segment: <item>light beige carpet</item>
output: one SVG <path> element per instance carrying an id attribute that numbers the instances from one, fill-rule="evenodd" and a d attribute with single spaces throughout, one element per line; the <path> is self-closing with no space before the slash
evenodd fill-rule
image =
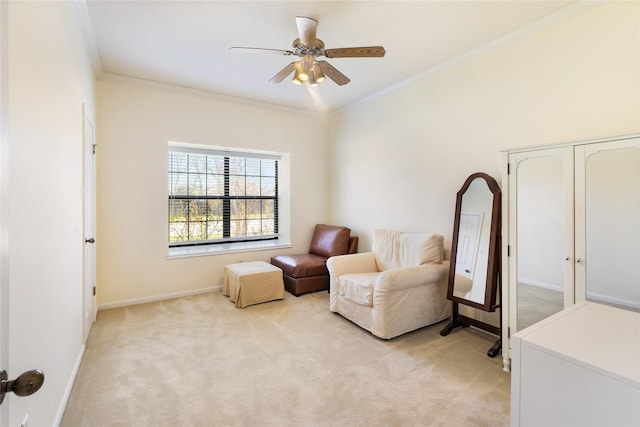
<path id="1" fill-rule="evenodd" d="M 518 283 L 517 296 L 517 309 L 518 313 L 517 324 L 518 331 L 534 324 L 550 316 L 563 310 L 564 306 L 564 297 L 563 293 L 540 287 L 522 283 Z"/>
<path id="2" fill-rule="evenodd" d="M 438 335 L 445 322 L 386 341 L 379 339 L 338 315 L 328 312 L 328 293 L 320 292 L 296 298 L 287 293 L 285 299 L 239 309 L 219 292 L 135 306 L 100 311 L 89 338 L 85 355 L 62 422 L 63 427 L 96 426 L 500 426 L 509 424 L 510 375 L 502 370 L 502 357 L 488 358 L 485 353 L 495 341 L 495 337 L 474 329 L 455 329 L 447 338 Z"/>

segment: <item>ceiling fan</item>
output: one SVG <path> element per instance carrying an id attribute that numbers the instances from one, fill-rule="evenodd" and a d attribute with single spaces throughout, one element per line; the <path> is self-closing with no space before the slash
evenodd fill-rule
<path id="1" fill-rule="evenodd" d="M 385 57 L 385 49 L 381 46 L 351 47 L 343 48 L 325 49 L 324 42 L 316 37 L 317 21 L 311 18 L 298 16 L 296 20 L 299 37 L 293 41 L 291 50 L 243 47 L 231 47 L 230 50 L 239 51 L 273 53 L 286 56 L 295 55 L 302 59 L 290 63 L 269 81 L 278 84 L 294 72 L 293 83 L 300 85 L 304 83 L 314 86 L 321 82 L 328 77 L 340 86 L 349 83 L 350 79 L 326 61 L 315 59 L 321 56 L 328 58 L 363 57 Z"/>

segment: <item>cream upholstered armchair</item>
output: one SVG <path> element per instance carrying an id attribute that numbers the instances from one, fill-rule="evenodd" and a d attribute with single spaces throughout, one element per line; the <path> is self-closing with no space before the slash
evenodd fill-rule
<path id="1" fill-rule="evenodd" d="M 389 339 L 448 318 L 451 311 L 451 305 L 447 298 L 448 261 L 444 261 L 443 236 L 435 234 L 401 232 L 386 230 L 374 230 L 372 252 L 330 257 L 327 264 L 330 275 L 330 310 L 343 316 L 380 338 Z"/>

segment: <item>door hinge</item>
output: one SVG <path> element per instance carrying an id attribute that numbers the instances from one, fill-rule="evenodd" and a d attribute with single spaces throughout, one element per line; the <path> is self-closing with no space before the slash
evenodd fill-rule
<path id="1" fill-rule="evenodd" d="M 511 335 L 510 328 L 511 327 L 507 327 L 507 336 L 509 339 Z"/>
<path id="2" fill-rule="evenodd" d="M 96 145 L 98 144 L 93 144 L 92 147 L 92 154 L 96 154 Z"/>
<path id="3" fill-rule="evenodd" d="M 97 295 L 96 294 L 96 287 L 94 286 L 92 290 L 93 296 Z"/>
<path id="4" fill-rule="evenodd" d="M 510 255 L 510 245 L 507 245 L 507 257 L 511 256 Z"/>
<path id="5" fill-rule="evenodd" d="M 508 163 L 507 166 L 507 174 L 510 175 L 510 163 Z"/>

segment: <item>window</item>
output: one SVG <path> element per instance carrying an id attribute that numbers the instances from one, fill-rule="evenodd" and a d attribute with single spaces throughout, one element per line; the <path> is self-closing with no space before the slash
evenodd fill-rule
<path id="1" fill-rule="evenodd" d="M 168 155 L 168 184 L 169 188 L 168 203 L 169 247 L 278 239 L 278 156 L 220 150 L 177 146 L 170 145 Z"/>

